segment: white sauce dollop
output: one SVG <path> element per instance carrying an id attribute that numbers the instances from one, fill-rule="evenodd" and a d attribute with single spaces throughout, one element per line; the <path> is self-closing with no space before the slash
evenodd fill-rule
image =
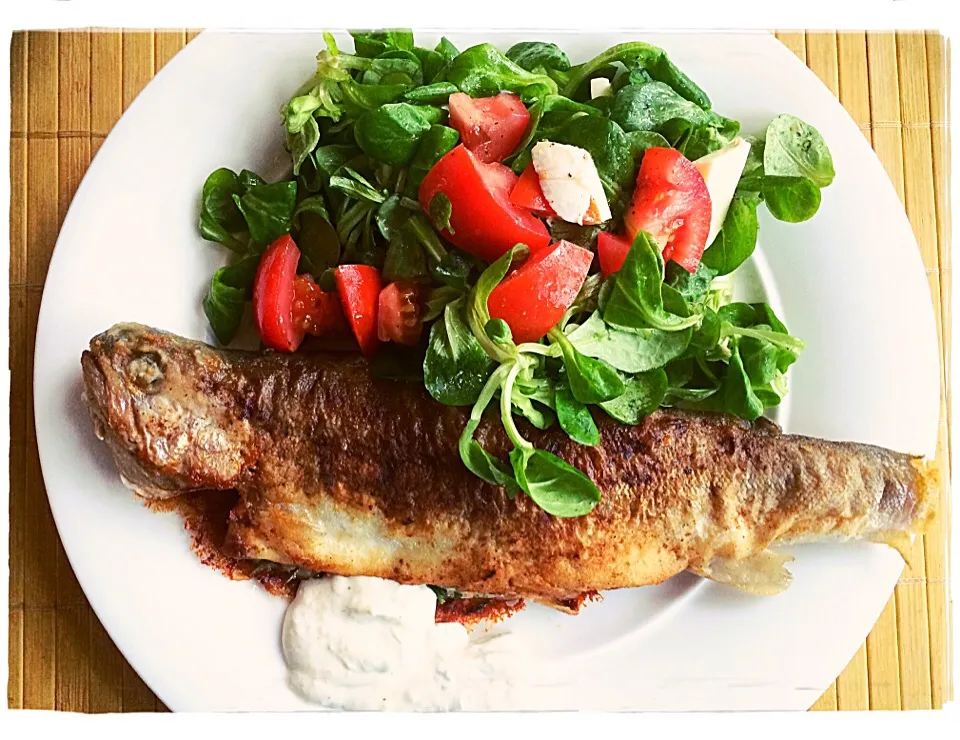
<path id="1" fill-rule="evenodd" d="M 482 710 L 522 706 L 522 667 L 526 662 L 517 640 L 509 633 L 488 634 L 471 639 L 462 624 L 435 624 L 436 595 L 428 586 L 409 586 L 378 578 L 333 576 L 302 582 L 285 616 L 282 631 L 282 647 L 291 687 L 305 699 L 333 708 L 363 710 L 416 711 Z"/>

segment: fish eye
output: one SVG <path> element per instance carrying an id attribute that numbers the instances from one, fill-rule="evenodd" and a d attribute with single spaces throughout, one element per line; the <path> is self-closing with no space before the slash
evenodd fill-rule
<path id="1" fill-rule="evenodd" d="M 159 353 L 154 351 L 139 353 L 131 359 L 127 366 L 127 375 L 130 381 L 138 388 L 147 392 L 157 392 L 164 376 L 162 359 Z"/>

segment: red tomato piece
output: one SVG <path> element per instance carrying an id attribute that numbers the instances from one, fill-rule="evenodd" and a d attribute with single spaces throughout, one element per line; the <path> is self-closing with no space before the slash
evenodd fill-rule
<path id="1" fill-rule="evenodd" d="M 463 93 L 453 93 L 449 99 L 450 125 L 458 131 L 464 144 L 484 163 L 499 162 L 512 153 L 523 138 L 530 121 L 530 114 L 518 96 L 512 93 L 501 93 L 495 96 L 482 98 L 473 98 Z"/>
<path id="2" fill-rule="evenodd" d="M 538 215 L 546 217 L 556 217 L 556 213 L 544 195 L 538 174 L 531 163 L 523 172 L 511 192 L 510 199 L 514 205 L 530 210 Z"/>
<path id="3" fill-rule="evenodd" d="M 334 272 L 337 286 L 344 313 L 364 356 L 371 357 L 376 351 L 379 345 L 377 326 L 377 312 L 382 283 L 380 273 L 376 268 L 366 265 L 353 264 L 339 266 Z"/>
<path id="4" fill-rule="evenodd" d="M 547 334 L 560 320 L 576 298 L 592 264 L 593 253 L 569 242 L 562 240 L 551 247 L 533 254 L 517 269 L 508 275 L 491 293 L 488 300 L 490 317 L 502 319 L 510 326 L 514 341 L 518 343 L 537 341 Z"/>
<path id="5" fill-rule="evenodd" d="M 602 273 L 605 278 L 621 269 L 632 244 L 624 237 L 600 230 L 598 235 L 597 252 Z"/>
<path id="6" fill-rule="evenodd" d="M 388 284 L 379 294 L 378 317 L 378 338 L 384 342 L 389 341 L 408 346 L 417 345 L 421 335 L 423 322 L 423 313 L 420 303 L 418 286 L 414 283 L 403 281 Z"/>
<path id="7" fill-rule="evenodd" d="M 338 294 L 334 292 L 324 292 L 309 274 L 301 274 L 294 279 L 294 296 L 292 310 L 294 327 L 303 334 L 318 336 L 343 333 L 348 329 Z"/>
<path id="8" fill-rule="evenodd" d="M 429 213 L 430 202 L 438 192 L 443 192 L 450 201 L 452 208 L 451 223 L 453 234 L 445 229 L 440 232 L 448 241 L 478 258 L 492 262 L 519 243 L 525 244 L 534 252 L 549 245 L 550 237 L 544 223 L 529 212 L 512 204 L 509 196 L 518 178 L 508 167 L 497 163 L 486 164 L 478 160 L 462 143 L 442 157 L 426 175 L 419 188 L 419 199 L 424 211 Z"/>
<path id="9" fill-rule="evenodd" d="M 255 320 L 261 339 L 267 347 L 282 352 L 295 352 L 303 338 L 303 332 L 298 330 L 293 321 L 294 282 L 300 251 L 291 237 L 286 234 L 267 247 L 259 263 L 254 282 L 253 303 Z"/>
<path id="10" fill-rule="evenodd" d="M 640 168 L 635 192 L 624 219 L 631 243 L 639 231 L 648 231 L 661 249 L 665 261 L 672 259 L 692 274 L 697 268 L 709 235 L 712 210 L 712 203 L 703 177 L 693 164 L 675 149 L 660 147 L 646 149 Z"/>

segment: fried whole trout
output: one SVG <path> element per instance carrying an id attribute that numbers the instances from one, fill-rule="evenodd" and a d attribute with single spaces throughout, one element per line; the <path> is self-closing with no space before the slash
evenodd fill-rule
<path id="1" fill-rule="evenodd" d="M 341 354 L 295 355 L 225 351 L 139 325 L 121 324 L 94 338 L 82 356 L 85 396 L 98 436 L 108 444 L 125 483 L 145 498 L 163 498 L 196 490 L 237 489 L 240 501 L 230 514 L 227 546 L 234 557 L 263 559 L 325 573 L 377 576 L 411 584 L 435 584 L 468 593 L 528 598 L 556 606 L 591 591 L 656 584 L 686 569 L 757 594 L 777 593 L 790 583 L 785 556 L 767 549 L 773 543 L 824 538 L 865 538 L 900 548 L 931 519 L 938 484 L 932 468 L 921 459 L 875 447 L 785 435 L 769 420 L 750 423 L 728 416 L 661 410 L 632 427 L 596 414 L 602 442 L 593 448 L 574 443 L 558 428 L 540 432 L 521 420 L 522 432 L 532 442 L 580 468 L 596 482 L 603 499 L 589 515 L 571 519 L 551 517 L 521 493 L 515 497 L 475 477 L 461 464 L 457 444 L 469 410 L 437 404 L 420 384 L 375 380 L 362 357 Z M 503 457 L 511 448 L 498 420 L 481 426 L 477 437 L 491 453 Z"/>

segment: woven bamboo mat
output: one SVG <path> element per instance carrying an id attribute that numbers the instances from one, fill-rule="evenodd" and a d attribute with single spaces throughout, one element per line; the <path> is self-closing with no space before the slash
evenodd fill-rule
<path id="1" fill-rule="evenodd" d="M 34 341 L 42 288 L 59 227 L 72 197 L 93 156 L 125 108 L 158 70 L 195 35 L 184 30 L 155 32 L 16 32 L 11 44 L 11 188 L 10 343 L 11 389 L 9 659 L 9 707 L 95 712 L 166 710 L 125 661 L 91 610 L 67 562 L 48 507 L 37 454 L 32 409 L 32 372 Z M 947 45 L 936 33 L 777 33 L 841 101 L 876 150 L 905 206 L 919 243 L 936 311 L 941 344 L 950 337 L 949 134 L 947 119 Z M 938 455 L 946 487 L 942 494 L 941 514 L 932 532 L 915 543 L 913 556 L 873 631 L 837 680 L 812 707 L 817 710 L 938 708 L 951 699 L 946 565 L 949 422 L 946 414 L 948 353 L 943 355 L 941 416 Z"/>

